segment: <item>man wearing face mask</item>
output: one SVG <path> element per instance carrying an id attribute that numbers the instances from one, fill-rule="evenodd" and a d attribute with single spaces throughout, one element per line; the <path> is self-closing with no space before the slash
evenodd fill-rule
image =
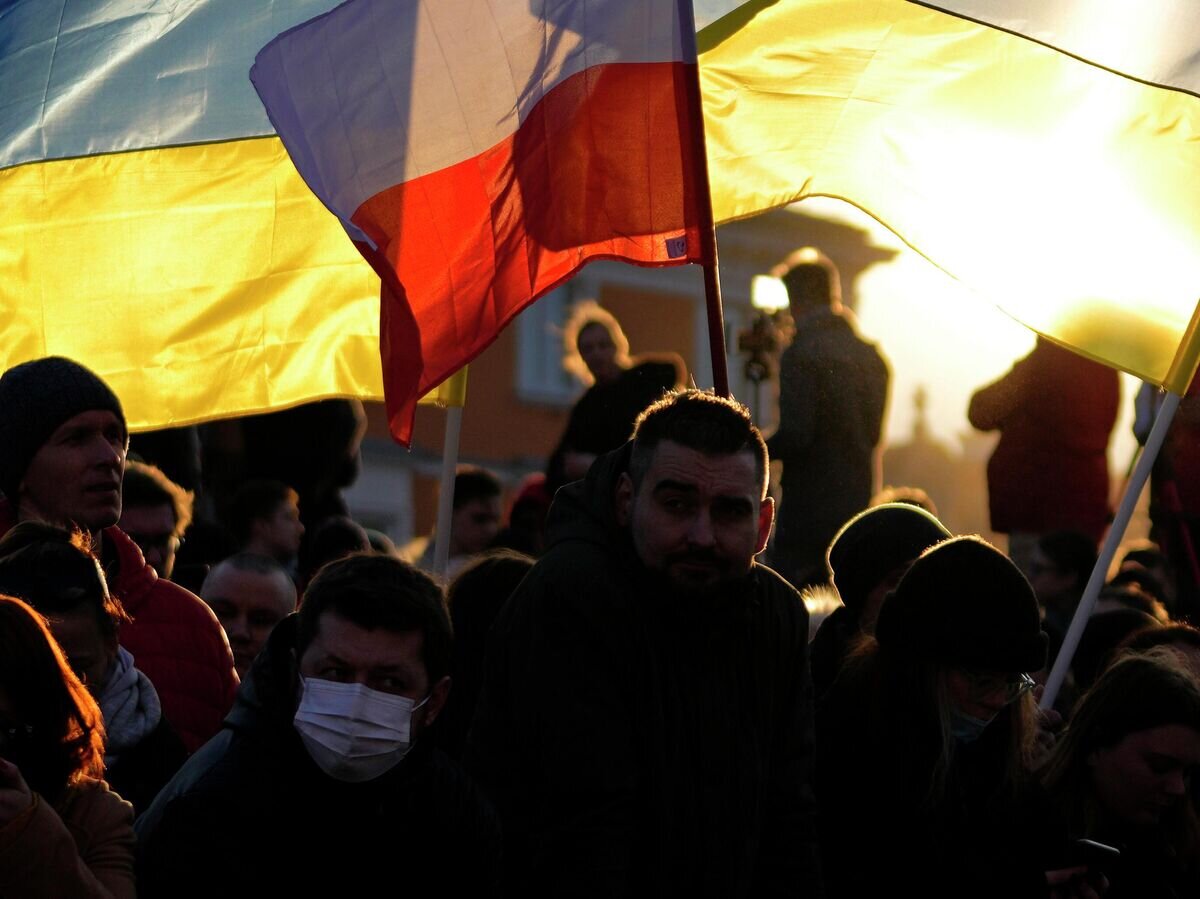
<path id="1" fill-rule="evenodd" d="M 387 556 L 356 555 L 326 565 L 308 587 L 301 609 L 278 624 L 243 683 L 223 730 L 190 760 L 139 820 L 139 892 L 143 896 L 232 896 L 365 894 L 385 884 L 418 895 L 488 895 L 498 887 L 499 836 L 495 815 L 462 771 L 421 737 L 442 709 L 448 695 L 451 628 L 439 586 L 409 564 Z"/>

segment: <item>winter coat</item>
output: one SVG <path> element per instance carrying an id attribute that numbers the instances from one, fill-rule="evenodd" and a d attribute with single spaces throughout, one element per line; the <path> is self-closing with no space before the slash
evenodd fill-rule
<path id="1" fill-rule="evenodd" d="M 119 641 L 135 658 L 137 667 L 152 681 L 162 703 L 163 714 L 168 718 L 189 751 L 194 751 L 220 728 L 221 720 L 231 707 L 238 682 L 232 655 L 226 636 L 211 609 L 195 595 L 170 581 L 164 580 L 148 565 L 136 544 L 116 525 L 103 530 L 104 563 L 110 591 L 117 596 L 133 621 L 122 624 Z M 15 517 L 8 500 L 0 500 L 0 537 L 15 525 Z"/>
<path id="2" fill-rule="evenodd" d="M 68 788 L 54 807 L 36 793 L 31 807 L 0 830 L 0 896 L 27 899 L 131 899 L 135 896 L 133 815 L 131 806 L 102 782 L 90 780 Z"/>
<path id="3" fill-rule="evenodd" d="M 930 802 L 934 765 L 942 750 L 939 722 L 934 712 L 922 713 L 913 699 L 919 694 L 915 685 L 894 683 L 892 673 L 871 674 L 851 661 L 818 705 L 816 778 L 823 868 L 828 894 L 835 899 L 910 895 L 939 899 L 1044 899 L 1047 895 L 1044 872 L 1051 869 L 1047 850 L 1057 842 L 1057 830 L 1046 828 L 1054 819 L 1048 799 L 1031 778 L 1008 790 L 1003 782 L 1009 735 L 1007 722 L 993 721 L 975 742 L 958 745 L 940 799 Z"/>
<path id="4" fill-rule="evenodd" d="M 106 778 L 113 790 L 132 804 L 137 815 L 146 810 L 161 789 L 179 769 L 188 757 L 187 749 L 164 716 L 152 731 L 134 747 L 122 753 L 115 763 L 107 767 Z"/>
<path id="5" fill-rule="evenodd" d="M 549 548 L 504 607 L 489 636 L 484 685 L 463 760 L 496 802 L 505 824 L 506 892 L 515 896 L 819 896 L 811 788 L 811 694 L 807 666 L 807 612 L 796 591 L 768 568 L 757 564 L 722 596 L 682 600 L 659 588 L 613 515 L 613 491 L 628 463 L 631 444 L 598 459 L 585 478 L 558 491 L 548 522 Z"/>
<path id="6" fill-rule="evenodd" d="M 797 321 L 797 334 L 780 359 L 779 427 L 768 442 L 771 458 L 783 463 L 782 496 L 771 559 L 777 569 L 799 586 L 813 579 L 823 579 L 825 552 L 840 527 L 870 504 L 875 472 L 875 449 L 880 440 L 890 377 L 887 364 L 875 345 L 859 338 L 848 316 L 822 306 Z"/>
<path id="7" fill-rule="evenodd" d="M 1040 339 L 1032 353 L 1016 363 L 1006 376 L 974 393 L 967 412 L 970 423 L 979 430 L 1000 430 L 1000 439 L 987 465 L 991 528 L 1000 533 L 1026 532 L 1037 534 L 1069 529 L 1100 540 L 1109 518 L 1107 448 L 1118 410 L 1119 383 L 1116 371 Z"/>
<path id="8" fill-rule="evenodd" d="M 336 895 L 374 895 L 380 891 L 419 896 L 484 896 L 496 894 L 499 877 L 499 827 L 495 814 L 460 768 L 420 738 L 400 764 L 380 777 L 361 784 L 344 783 L 328 776 L 311 760 L 293 724 L 300 689 L 294 653 L 298 620 L 293 614 L 278 625 L 255 662 L 220 733 L 188 761 L 137 823 L 139 888 L 145 897 L 242 897 Z"/>

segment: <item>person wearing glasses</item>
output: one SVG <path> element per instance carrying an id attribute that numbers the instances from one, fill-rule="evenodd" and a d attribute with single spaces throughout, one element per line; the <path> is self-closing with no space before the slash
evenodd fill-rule
<path id="1" fill-rule="evenodd" d="M 133 810 L 104 783 L 103 732 L 100 708 L 70 668 L 41 617 L 21 600 L 0 594 L 0 895 L 33 899 L 68 896 L 77 899 L 131 899 L 135 895 Z"/>
<path id="2" fill-rule="evenodd" d="M 883 602 L 873 635 L 862 636 L 817 712 L 817 784 L 825 882 L 830 897 L 898 894 L 906 887 L 923 896 L 1015 897 L 1047 894 L 1047 875 L 1040 856 L 1046 840 L 1029 838 L 1044 799 L 1029 773 L 1038 729 L 1031 674 L 1045 664 L 1047 638 L 1040 628 L 1037 600 L 1027 580 L 1007 557 L 979 537 L 956 537 L 938 543 L 922 553 Z"/>

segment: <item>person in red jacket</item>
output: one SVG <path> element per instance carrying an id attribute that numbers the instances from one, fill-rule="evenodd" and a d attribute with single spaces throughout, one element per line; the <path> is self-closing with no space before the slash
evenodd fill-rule
<path id="1" fill-rule="evenodd" d="M 1074 530 L 1099 543 L 1110 519 L 1107 447 L 1116 419 L 1119 401 L 1119 383 L 1116 371 L 1039 338 L 1032 353 L 1015 363 L 1009 374 L 974 392 L 967 415 L 973 427 L 982 431 L 999 430 L 1001 436 L 988 464 L 987 472 L 991 529 L 1009 535 L 1009 556 L 1028 573 L 1038 536 L 1054 531 Z"/>
<path id="2" fill-rule="evenodd" d="M 231 707 L 238 682 L 229 645 L 216 617 L 200 599 L 172 582 L 159 578 L 130 538 L 116 526 L 122 507 L 122 479 L 129 437 L 121 404 L 110 388 L 89 369 L 64 357 L 46 357 L 17 365 L 0 376 L 0 512 L 0 536 L 24 519 L 84 529 L 99 548 L 111 591 L 119 597 L 133 621 L 121 629 L 120 640 L 158 691 L 165 716 L 172 722 L 189 751 L 194 751 L 220 729 L 222 720 Z"/>

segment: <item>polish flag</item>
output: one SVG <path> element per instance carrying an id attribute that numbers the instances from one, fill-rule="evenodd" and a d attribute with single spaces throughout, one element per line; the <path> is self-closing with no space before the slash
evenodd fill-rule
<path id="1" fill-rule="evenodd" d="M 317 196 L 336 214 L 383 280 L 381 347 L 390 425 L 397 439 L 409 443 L 416 400 L 486 348 L 517 313 L 595 258 L 617 259 L 647 266 L 701 262 L 697 143 L 698 111 L 689 108 L 687 80 L 696 78 L 694 48 L 677 0 L 353 0 L 276 38 L 260 50 L 250 77 L 299 172 Z"/>

